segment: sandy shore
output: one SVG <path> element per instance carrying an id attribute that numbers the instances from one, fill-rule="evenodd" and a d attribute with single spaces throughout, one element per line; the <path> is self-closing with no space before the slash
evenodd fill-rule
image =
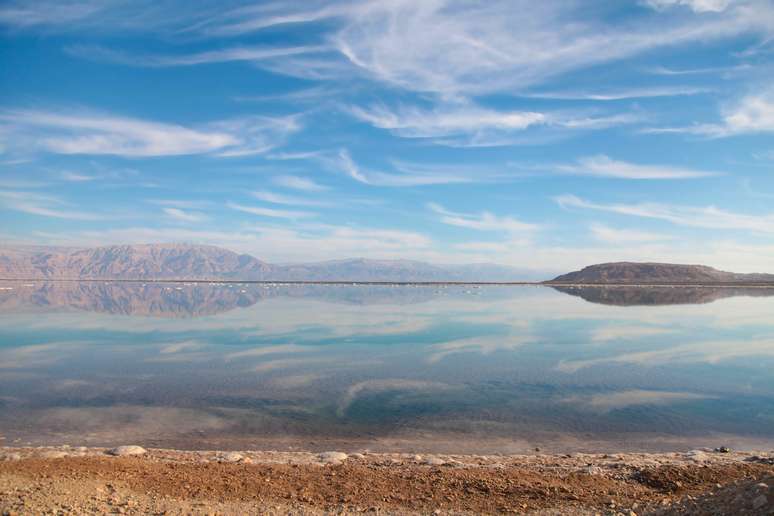
<path id="1" fill-rule="evenodd" d="M 422 455 L 374 453 L 359 454 L 249 451 L 241 452 L 188 451 L 153 449 L 139 455 L 113 456 L 105 448 L 73 448 L 67 446 L 40 448 L 0 448 L 0 510 L 3 515 L 26 514 L 346 514 L 364 512 L 388 514 L 468 514 L 495 513 L 572 514 L 774 514 L 774 450 L 752 452 L 697 450 L 685 453 L 644 454 L 496 455 Z"/>

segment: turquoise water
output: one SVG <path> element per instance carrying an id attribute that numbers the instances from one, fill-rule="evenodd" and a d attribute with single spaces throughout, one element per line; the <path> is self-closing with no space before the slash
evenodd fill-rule
<path id="1" fill-rule="evenodd" d="M 612 288 L 561 289 L 524 286 L 355 286 L 99 283 L 94 282 L 26 283 L 0 282 L 0 434 L 8 445 L 37 444 L 109 445 L 126 443 L 179 448 L 352 449 L 480 452 L 569 451 L 674 450 L 723 445 L 741 448 L 774 447 L 774 289 Z"/>

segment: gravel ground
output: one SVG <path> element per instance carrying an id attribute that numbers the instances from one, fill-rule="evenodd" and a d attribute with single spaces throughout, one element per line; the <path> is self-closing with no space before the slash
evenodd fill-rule
<path id="1" fill-rule="evenodd" d="M 148 451 L 129 446 L 111 450 L 100 448 L 0 448 L 0 511 L 3 515 L 46 514 L 348 514 L 366 512 L 385 514 L 479 514 L 484 513 L 669 515 L 684 514 L 729 514 L 774 515 L 774 452 L 747 452 L 696 450 L 686 453 L 590 455 L 443 455 L 311 453 L 295 452 L 200 452 L 153 449 Z"/>

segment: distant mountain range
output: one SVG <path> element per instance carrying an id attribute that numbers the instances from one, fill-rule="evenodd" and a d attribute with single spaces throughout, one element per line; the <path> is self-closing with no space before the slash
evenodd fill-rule
<path id="1" fill-rule="evenodd" d="M 16 247 L 0 249 L 0 278 L 21 279 L 130 279 L 151 280 L 174 279 L 262 280 L 273 281 L 389 281 L 409 282 L 416 281 L 521 281 L 542 279 L 533 271 L 491 264 L 439 265 L 407 260 L 377 260 L 361 258 L 289 265 L 268 263 L 246 254 L 239 254 L 214 246 L 179 244 L 145 244 L 141 245 L 122 245 L 83 249 L 47 247 Z"/>
<path id="2" fill-rule="evenodd" d="M 380 260 L 360 258 L 297 264 L 271 264 L 246 254 L 240 254 L 215 246 L 185 244 L 143 244 L 84 248 L 40 247 L 14 247 L 0 248 L 0 279 L 109 279 L 142 280 L 327 281 L 418 282 L 501 282 L 538 281 L 546 278 L 536 271 L 491 264 L 441 265 L 409 260 Z M 589 266 L 581 270 L 559 276 L 544 283 L 555 284 L 625 285 L 630 284 L 731 284 L 774 283 L 774 274 L 743 274 L 721 271 L 707 266 L 651 263 L 617 262 Z"/>
<path id="3" fill-rule="evenodd" d="M 577 271 L 559 276 L 546 283 L 583 284 L 720 284 L 774 283 L 774 274 L 744 274 L 721 271 L 707 266 L 655 263 L 616 262 L 589 266 Z"/>

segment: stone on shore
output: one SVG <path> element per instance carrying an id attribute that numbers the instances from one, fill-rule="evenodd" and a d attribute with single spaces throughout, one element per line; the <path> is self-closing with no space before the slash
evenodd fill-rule
<path id="1" fill-rule="evenodd" d="M 69 455 L 66 452 L 57 450 L 45 450 L 40 455 L 41 457 L 47 459 L 58 459 L 67 457 Z"/>
<path id="2" fill-rule="evenodd" d="M 348 456 L 346 453 L 333 451 L 323 452 L 324 453 L 319 454 L 319 458 L 323 463 L 332 464 L 336 464 L 340 463 L 348 458 Z"/>
<path id="3" fill-rule="evenodd" d="M 148 452 L 140 446 L 132 445 L 126 445 L 124 446 L 120 446 L 107 451 L 108 455 L 119 456 L 125 456 L 142 455 Z"/>
<path id="4" fill-rule="evenodd" d="M 223 455 L 222 460 L 226 462 L 239 462 L 244 460 L 244 456 L 241 454 L 237 452 L 230 452 Z"/>

